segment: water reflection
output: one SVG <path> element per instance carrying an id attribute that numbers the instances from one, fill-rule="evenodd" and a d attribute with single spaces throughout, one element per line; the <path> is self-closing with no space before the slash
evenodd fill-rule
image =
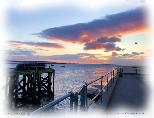
<path id="1" fill-rule="evenodd" d="M 86 64 L 88 65 L 78 64 L 65 64 L 65 68 L 61 67 L 61 65 L 59 64 L 55 64 L 55 65 L 51 67 L 55 69 L 55 96 L 58 97 L 64 94 L 65 94 L 70 91 L 73 90 L 73 91 L 80 87 L 83 83 L 85 81 L 90 81 L 100 77 L 106 73 L 112 70 L 113 66 L 114 65 L 94 65 Z M 51 66 L 49 65 L 48 65 L 46 66 Z"/>

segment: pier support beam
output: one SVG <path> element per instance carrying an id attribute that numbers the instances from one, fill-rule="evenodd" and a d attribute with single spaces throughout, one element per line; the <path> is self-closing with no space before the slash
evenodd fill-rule
<path id="1" fill-rule="evenodd" d="M 23 107 L 34 106 L 34 107 L 39 106 L 42 101 L 49 101 L 54 100 L 54 71 L 55 73 L 54 69 L 48 68 L 41 68 L 41 69 L 37 67 L 36 68 L 32 67 L 34 68 L 28 68 L 28 70 L 15 70 L 14 69 L 13 74 L 10 78 L 9 91 L 10 98 L 12 103 L 13 101 L 15 108 L 19 108 Z"/>
<path id="2" fill-rule="evenodd" d="M 82 90 L 80 92 L 80 104 L 81 102 L 80 108 L 85 111 L 87 108 L 87 84 L 84 84 Z"/>

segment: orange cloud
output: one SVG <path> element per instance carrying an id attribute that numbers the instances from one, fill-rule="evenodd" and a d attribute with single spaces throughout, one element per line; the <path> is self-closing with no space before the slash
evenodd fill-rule
<path id="1" fill-rule="evenodd" d="M 71 25 L 59 27 L 51 28 L 44 30 L 40 33 L 38 35 L 42 37 L 46 38 L 50 40 L 60 40 L 68 42 L 77 43 L 81 43 L 85 45 L 84 49 L 90 49 L 92 48 L 87 48 L 87 45 L 89 44 L 93 45 L 91 44 L 95 45 L 90 47 L 96 47 L 92 49 L 98 49 L 109 50 L 105 48 L 107 44 L 101 43 L 93 43 L 96 42 L 100 38 L 104 38 L 105 36 L 108 40 L 108 42 L 110 42 L 110 38 L 115 37 L 121 37 L 125 35 L 129 35 L 133 33 L 143 32 L 147 30 L 149 28 L 147 28 L 145 12 L 143 8 L 137 8 L 132 10 L 131 10 L 120 13 L 114 14 L 107 16 L 103 19 L 100 19 L 96 20 L 86 23 L 82 23 Z M 120 47 L 116 47 L 113 41 L 110 45 L 114 46 L 115 47 L 111 48 L 115 50 L 118 49 L 120 50 Z"/>

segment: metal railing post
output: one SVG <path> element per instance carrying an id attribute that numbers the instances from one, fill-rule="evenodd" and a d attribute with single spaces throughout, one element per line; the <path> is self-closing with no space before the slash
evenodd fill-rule
<path id="1" fill-rule="evenodd" d="M 111 70 L 110 74 L 111 76 L 111 81 L 110 79 L 111 83 L 110 81 L 112 87 L 113 82 L 112 73 L 112 72 Z"/>
<path id="2" fill-rule="evenodd" d="M 118 69 L 116 68 L 115 72 L 116 71 L 115 75 L 115 79 L 117 79 L 118 75 Z"/>
<path id="3" fill-rule="evenodd" d="M 73 92 L 69 92 L 71 93 L 70 96 L 70 111 L 73 111 L 73 107 L 74 97 L 74 93 Z"/>
<path id="4" fill-rule="evenodd" d="M 115 79 L 115 75 L 114 72 L 115 73 L 113 69 L 113 71 L 112 74 L 113 72 L 112 78 L 113 76 L 113 84 Z"/>
<path id="5" fill-rule="evenodd" d="M 86 110 L 87 108 L 87 86 L 86 82 L 83 86 L 83 87 L 80 93 L 81 97 L 80 98 L 81 106 L 80 106 L 82 110 Z"/>
<path id="6" fill-rule="evenodd" d="M 101 105 L 103 101 L 103 93 L 102 88 L 103 84 L 102 81 L 103 77 L 102 76 L 101 83 Z"/>
<path id="7" fill-rule="evenodd" d="M 123 68 L 119 68 L 118 71 L 119 73 L 119 77 L 122 77 L 123 76 L 122 69 Z"/>
<path id="8" fill-rule="evenodd" d="M 108 77 L 109 73 L 107 73 L 107 92 L 108 90 Z"/>
<path id="9" fill-rule="evenodd" d="M 111 72 L 112 76 L 112 81 L 114 85 L 114 80 L 113 71 Z"/>
<path id="10" fill-rule="evenodd" d="M 74 111 L 76 112 L 78 109 L 78 95 L 77 91 L 74 95 L 75 100 L 74 101 Z"/>

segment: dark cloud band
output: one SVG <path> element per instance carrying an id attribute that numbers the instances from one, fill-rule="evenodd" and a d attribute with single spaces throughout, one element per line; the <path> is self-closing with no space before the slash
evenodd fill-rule
<path id="1" fill-rule="evenodd" d="M 22 44 L 26 45 L 39 47 L 50 48 L 65 48 L 63 46 L 56 43 L 52 43 L 40 42 L 29 42 L 15 41 L 10 41 L 10 43 L 15 44 Z"/>
<path id="2" fill-rule="evenodd" d="M 85 45 L 84 49 L 99 49 L 101 48 L 105 50 L 105 51 L 118 50 L 116 51 L 121 50 L 120 47 L 116 47 L 114 43 L 122 40 L 117 37 L 120 37 L 126 34 L 128 34 L 132 32 L 138 32 L 138 31 L 146 29 L 145 16 L 145 12 L 143 8 L 138 8 L 131 10 L 120 13 L 109 15 L 102 19 L 95 20 L 87 23 L 81 23 L 72 25 L 57 27 L 46 29 L 42 31 L 43 32 L 36 34 L 42 37 L 46 38 L 50 40 L 62 40 L 67 42 L 71 42 L 82 43 Z"/>

